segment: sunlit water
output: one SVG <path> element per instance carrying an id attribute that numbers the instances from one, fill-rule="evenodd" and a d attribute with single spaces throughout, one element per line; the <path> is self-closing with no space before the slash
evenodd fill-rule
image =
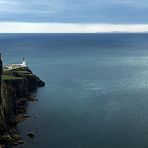
<path id="1" fill-rule="evenodd" d="M 46 87 L 38 89 L 36 95 L 39 101 L 34 103 L 29 103 L 28 112 L 32 117 L 18 125 L 18 131 L 23 137 L 25 144 L 18 147 L 22 148 L 101 148 L 148 148 L 148 34 L 10 34 L 0 34 L 0 47 L 3 53 L 3 59 L 4 63 L 15 63 L 25 57 L 29 66 L 40 78 L 46 82 Z M 34 132 L 35 136 L 32 140 L 26 136 L 30 131 Z M 40 118 L 34 118 L 33 115 L 38 115 Z"/>

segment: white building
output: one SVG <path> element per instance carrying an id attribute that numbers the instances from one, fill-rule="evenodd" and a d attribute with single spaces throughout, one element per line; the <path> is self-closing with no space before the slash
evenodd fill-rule
<path id="1" fill-rule="evenodd" d="M 26 61 L 25 58 L 23 58 L 22 63 L 18 64 L 9 64 L 3 67 L 6 69 L 10 70 L 23 67 L 27 67 Z"/>
<path id="2" fill-rule="evenodd" d="M 26 61 L 25 58 L 23 58 L 21 66 L 23 67 L 27 67 Z"/>

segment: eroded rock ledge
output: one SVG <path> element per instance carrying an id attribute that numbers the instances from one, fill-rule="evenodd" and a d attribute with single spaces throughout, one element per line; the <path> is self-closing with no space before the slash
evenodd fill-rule
<path id="1" fill-rule="evenodd" d="M 46 85 L 45 84 L 40 78 L 33 74 L 31 70 L 27 67 L 24 67 L 11 70 L 2 70 L 2 62 L 0 59 L 0 148 L 2 144 L 5 147 L 11 147 L 12 143 L 15 144 L 15 142 L 20 140 L 20 137 L 16 134 L 15 130 L 15 126 L 18 122 L 22 120 L 22 116 L 24 117 L 23 119 L 27 118 L 27 115 L 25 115 L 26 110 L 26 106 L 25 105 L 27 101 L 34 101 L 36 97 L 31 96 L 31 92 L 36 91 L 38 87 L 42 87 Z"/>

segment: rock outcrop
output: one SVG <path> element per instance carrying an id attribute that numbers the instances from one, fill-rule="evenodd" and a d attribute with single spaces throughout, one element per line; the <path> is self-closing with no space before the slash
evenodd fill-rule
<path id="1" fill-rule="evenodd" d="M 25 113 L 26 109 L 27 108 L 23 105 L 29 100 L 34 100 L 34 97 L 31 97 L 31 92 L 36 91 L 38 87 L 46 86 L 45 85 L 45 84 L 40 78 L 33 74 L 31 70 L 27 67 L 24 67 L 11 70 L 4 70 L 3 72 L 3 68 L 1 58 L 0 61 L 0 145 L 3 144 L 5 144 L 5 141 L 3 137 L 9 137 L 8 140 L 12 139 L 15 141 L 13 137 L 15 129 L 16 128 L 14 128 L 17 122 L 16 116 L 20 113 Z M 22 116 L 26 117 L 25 115 Z M 20 115 L 19 118 L 20 120 Z"/>

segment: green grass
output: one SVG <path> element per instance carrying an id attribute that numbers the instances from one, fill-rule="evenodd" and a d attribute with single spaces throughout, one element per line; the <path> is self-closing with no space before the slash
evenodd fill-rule
<path id="1" fill-rule="evenodd" d="M 23 77 L 17 77 L 6 75 L 2 75 L 2 79 L 5 80 L 14 80 L 23 79 Z"/>
<path id="2" fill-rule="evenodd" d="M 3 75 L 12 75 L 12 71 L 8 70 L 3 70 Z"/>
<path id="3" fill-rule="evenodd" d="M 27 71 L 28 68 L 26 67 L 22 67 L 14 69 L 14 71 Z"/>
<path id="4" fill-rule="evenodd" d="M 9 70 L 3 69 L 3 74 L 2 79 L 5 80 L 10 80 L 23 79 L 24 76 L 28 75 L 32 75 L 32 74 L 29 70 L 28 72 L 28 68 L 24 67 L 26 68 L 23 67 L 21 68 L 20 68 Z"/>

